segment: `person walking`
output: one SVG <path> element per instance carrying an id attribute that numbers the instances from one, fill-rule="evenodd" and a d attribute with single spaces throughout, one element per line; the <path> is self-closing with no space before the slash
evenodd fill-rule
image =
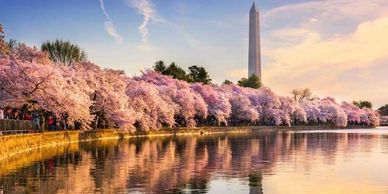
<path id="1" fill-rule="evenodd" d="M 12 109 L 10 108 L 6 108 L 5 111 L 6 109 L 5 114 L 5 119 L 12 119 Z"/>
<path id="2" fill-rule="evenodd" d="M 54 120 L 53 116 L 50 115 L 48 119 L 48 126 L 50 131 L 53 131 L 54 129 Z"/>
<path id="3" fill-rule="evenodd" d="M 4 112 L 2 108 L 0 106 L 0 120 L 3 120 L 4 118 Z"/>
<path id="4" fill-rule="evenodd" d="M 40 122 L 40 126 L 42 131 L 45 131 L 46 125 L 46 118 L 44 112 L 40 112 L 39 114 Z"/>
<path id="5" fill-rule="evenodd" d="M 3 120 L 4 118 L 4 112 L 0 106 L 0 120 Z M 0 137 L 2 135 L 2 131 L 1 130 L 3 129 L 0 128 Z"/>
<path id="6" fill-rule="evenodd" d="M 36 111 L 34 111 L 32 117 L 33 117 L 33 121 L 35 125 L 35 130 L 41 130 L 40 123 L 40 117 L 38 112 Z"/>

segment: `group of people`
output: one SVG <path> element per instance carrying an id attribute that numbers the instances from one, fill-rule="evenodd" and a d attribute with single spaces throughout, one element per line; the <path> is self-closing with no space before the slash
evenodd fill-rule
<path id="1" fill-rule="evenodd" d="M 38 110 L 32 111 L 23 111 L 19 109 L 11 108 L 6 108 L 4 109 L 0 107 L 0 120 L 20 120 L 29 121 L 33 122 L 34 128 L 36 130 L 41 130 L 39 131 L 46 129 L 46 125 L 48 129 L 48 130 L 52 131 L 56 130 L 65 129 L 67 128 L 67 125 L 60 121 L 59 120 L 55 115 L 41 111 L 36 111 Z"/>

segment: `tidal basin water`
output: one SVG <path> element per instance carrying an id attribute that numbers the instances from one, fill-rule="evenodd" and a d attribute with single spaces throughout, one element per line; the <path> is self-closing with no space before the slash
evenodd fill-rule
<path id="1" fill-rule="evenodd" d="M 305 193 L 324 194 L 347 193 L 351 194 L 364 193 L 370 194 L 379 193 L 388 193 L 388 128 L 378 128 L 378 129 L 272 132 L 241 134 L 218 135 L 139 138 L 127 140 L 109 140 L 72 144 L 59 147 L 36 150 L 6 161 L 2 161 L 0 172 L 0 193 L 139 193 L 213 193 L 217 194 L 236 193 L 298 194 Z"/>

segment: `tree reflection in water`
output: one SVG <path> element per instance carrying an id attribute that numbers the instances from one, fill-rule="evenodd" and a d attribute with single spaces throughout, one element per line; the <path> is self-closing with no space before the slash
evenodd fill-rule
<path id="1" fill-rule="evenodd" d="M 252 172 L 252 173 L 248 175 L 249 179 L 249 186 L 250 188 L 249 193 L 252 194 L 263 194 L 262 181 L 263 177 L 261 172 Z"/>
<path id="2" fill-rule="evenodd" d="M 209 191 L 211 181 L 221 176 L 222 180 L 240 179 L 244 182 L 248 193 L 263 194 L 266 186 L 263 182 L 266 178 L 275 174 L 279 162 L 301 163 L 306 171 L 310 170 L 314 160 L 319 160 L 328 165 L 335 163 L 336 155 L 340 154 L 345 157 L 360 145 L 361 138 L 373 138 L 375 143 L 380 136 L 376 135 L 321 133 L 282 133 L 266 132 L 253 134 L 200 136 L 196 137 L 142 138 L 119 141 L 99 141 L 79 144 L 79 149 L 70 151 L 43 161 L 36 161 L 27 166 L 3 176 L 0 179 L 1 190 L 5 193 L 126 193 L 131 192 L 160 193 L 205 193 Z M 363 150 L 370 150 L 377 146 L 376 143 L 361 145 Z"/>

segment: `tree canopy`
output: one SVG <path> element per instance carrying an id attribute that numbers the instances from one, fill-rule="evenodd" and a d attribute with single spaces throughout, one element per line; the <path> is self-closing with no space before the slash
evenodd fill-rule
<path id="1" fill-rule="evenodd" d="M 365 108 L 363 107 L 367 108 L 371 108 L 370 109 L 374 106 L 373 105 L 370 101 L 366 101 L 360 100 L 361 101 L 356 102 L 358 101 L 353 101 L 353 104 L 358 107 L 361 108 Z"/>
<path id="2" fill-rule="evenodd" d="M 387 104 L 383 106 L 378 109 L 379 112 L 381 116 L 388 116 L 388 104 Z"/>
<path id="3" fill-rule="evenodd" d="M 9 52 L 9 48 L 5 40 L 4 31 L 2 24 L 0 24 L 0 55 L 4 54 L 2 55 L 4 55 L 8 53 Z"/>
<path id="4" fill-rule="evenodd" d="M 312 93 L 310 89 L 308 88 L 304 88 L 306 89 L 293 89 L 291 92 L 292 96 L 293 94 L 293 99 L 300 102 L 304 100 L 304 99 L 309 100 L 313 99 L 312 98 Z"/>
<path id="5" fill-rule="evenodd" d="M 87 60 L 87 56 L 85 51 L 78 46 L 69 42 L 69 41 L 56 40 L 52 42 L 48 41 L 42 44 L 41 46 L 41 50 L 47 52 L 48 52 L 50 58 L 53 62 L 57 63 L 61 63 L 65 65 L 70 65 L 75 62 L 85 61 Z"/>
<path id="6" fill-rule="evenodd" d="M 238 81 L 238 85 L 244 87 L 248 87 L 257 89 L 261 87 L 262 85 L 258 77 L 254 74 L 252 75 L 248 78 L 249 79 L 243 78 L 242 79 Z"/>
<path id="7" fill-rule="evenodd" d="M 228 85 L 233 84 L 233 82 L 229 80 L 224 80 L 223 84 Z"/>
<path id="8" fill-rule="evenodd" d="M 206 84 L 210 84 L 211 82 L 211 80 L 209 76 L 207 70 L 206 72 L 205 68 L 194 65 L 194 66 L 189 67 L 189 81 L 194 83 L 196 82 L 200 82 Z"/>
<path id="9" fill-rule="evenodd" d="M 164 75 L 168 75 L 173 77 L 175 79 L 186 81 L 190 83 L 194 83 L 199 82 L 205 84 L 210 84 L 211 82 L 210 76 L 204 67 L 200 67 L 195 65 L 188 68 L 189 69 L 189 73 L 185 73 L 187 72 L 179 66 L 177 65 L 173 62 L 168 66 L 165 65 L 164 61 L 156 61 L 153 67 L 153 70 L 158 72 Z"/>
<path id="10" fill-rule="evenodd" d="M 188 75 L 187 75 L 185 70 L 180 67 L 173 62 L 173 63 L 170 64 L 164 72 L 165 72 L 165 75 L 169 75 L 176 79 L 187 81 L 189 80 L 189 79 Z"/>
<path id="11" fill-rule="evenodd" d="M 155 62 L 154 66 L 153 67 L 154 70 L 158 72 L 163 74 L 164 72 L 167 68 L 163 61 L 160 60 L 160 61 Z"/>
<path id="12" fill-rule="evenodd" d="M 62 115 L 67 115 L 63 122 L 74 123 L 80 123 L 82 129 L 91 129 L 90 125 L 98 119 L 96 113 L 107 122 L 110 127 L 116 127 L 126 130 L 158 130 L 164 126 L 168 127 L 181 126 L 192 127 L 200 125 L 238 125 L 242 124 L 261 125 L 281 125 L 290 126 L 294 124 L 325 124 L 333 126 L 344 127 L 349 124 L 379 126 L 379 118 L 377 112 L 367 108 L 361 109 L 350 103 L 337 103 L 334 98 L 329 97 L 315 100 L 298 102 L 289 97 L 278 95 L 268 88 L 264 87 L 256 89 L 241 87 L 234 84 L 225 85 L 194 83 L 190 83 L 153 71 L 146 71 L 141 76 L 131 77 L 127 76 L 121 71 L 109 69 L 103 69 L 96 65 L 88 62 L 78 62 L 68 66 L 56 65 L 49 60 L 47 53 L 22 45 L 7 56 L 0 56 L 0 104 L 5 107 L 20 108 L 33 101 L 35 108 L 51 113 L 61 119 Z M 166 72 L 174 70 L 177 76 L 188 75 L 174 64 L 166 68 Z M 246 83 L 253 80 L 257 84 L 257 79 L 249 78 Z"/>

